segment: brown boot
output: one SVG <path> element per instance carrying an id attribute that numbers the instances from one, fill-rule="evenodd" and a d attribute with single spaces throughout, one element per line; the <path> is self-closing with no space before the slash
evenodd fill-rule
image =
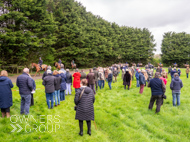
<path id="1" fill-rule="evenodd" d="M 7 115 L 6 114 L 5 112 L 2 112 L 2 116 L 3 118 Z"/>
<path id="2" fill-rule="evenodd" d="M 9 118 L 10 118 L 10 112 L 6 112 L 6 117 Z"/>

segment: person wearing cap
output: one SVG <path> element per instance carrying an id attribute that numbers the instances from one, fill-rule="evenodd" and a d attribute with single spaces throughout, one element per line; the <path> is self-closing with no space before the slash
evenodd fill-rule
<path id="1" fill-rule="evenodd" d="M 48 107 L 49 110 L 50 108 L 53 109 L 54 100 L 53 98 L 55 90 L 56 83 L 56 79 L 55 78 L 52 74 L 51 70 L 47 70 L 47 75 L 44 79 L 42 84 L 45 86 L 46 100 Z M 49 102 L 51 99 L 51 105 L 50 107 L 50 102 Z"/>
<path id="2" fill-rule="evenodd" d="M 155 75 L 155 77 L 149 81 L 148 86 L 149 87 L 151 88 L 151 97 L 149 105 L 149 109 L 152 110 L 154 103 L 156 100 L 156 105 L 157 105 L 156 109 L 156 113 L 160 112 L 160 108 L 162 104 L 163 100 L 162 102 L 163 98 L 163 94 L 165 93 L 166 89 L 166 87 L 163 80 L 159 79 L 159 77 L 160 73 L 158 72 L 156 72 Z"/>
<path id="3" fill-rule="evenodd" d="M 180 104 L 180 97 L 181 91 L 180 91 L 183 86 L 182 80 L 180 79 L 178 73 L 175 73 L 174 75 L 174 79 L 172 79 L 172 81 L 170 85 L 170 89 L 172 90 L 173 102 L 173 106 L 176 106 L 176 97 L 177 99 L 177 106 L 181 105 Z"/>
<path id="4" fill-rule="evenodd" d="M 53 73 L 51 70 L 51 66 L 48 66 L 46 71 L 44 72 L 42 76 L 42 81 L 47 75 L 47 70 L 50 70 L 52 75 Z"/>
<path id="5" fill-rule="evenodd" d="M 29 110 L 31 102 L 31 93 L 33 89 L 33 84 L 32 80 L 29 75 L 29 70 L 28 68 L 24 68 L 23 73 L 22 75 L 18 76 L 17 80 L 16 81 L 16 85 L 17 85 L 19 89 L 19 93 L 21 97 L 21 105 L 20 114 L 24 114 L 24 112 L 27 116 L 29 114 Z"/>
<path id="6" fill-rule="evenodd" d="M 66 95 L 69 95 L 67 94 L 71 95 L 71 90 L 72 80 L 72 76 L 69 71 L 69 69 L 66 69 Z"/>

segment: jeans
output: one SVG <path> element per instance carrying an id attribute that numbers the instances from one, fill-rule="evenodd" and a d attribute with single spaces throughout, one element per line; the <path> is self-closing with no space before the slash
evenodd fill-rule
<path id="1" fill-rule="evenodd" d="M 52 93 L 46 93 L 46 99 L 49 110 L 50 108 L 50 104 L 49 100 L 51 100 L 51 108 L 53 108 L 54 101 L 53 98 L 54 92 Z"/>
<path id="2" fill-rule="evenodd" d="M 104 88 L 105 84 L 105 80 L 102 80 L 102 88 Z"/>
<path id="3" fill-rule="evenodd" d="M 20 113 L 23 114 L 25 113 L 27 116 L 29 114 L 29 110 L 31 102 L 31 94 L 26 95 L 22 95 L 21 93 L 20 97 L 21 95 L 21 109 Z"/>
<path id="4" fill-rule="evenodd" d="M 55 90 L 54 95 L 55 100 L 55 104 L 57 107 L 57 101 L 59 105 L 60 103 L 60 90 Z"/>
<path id="5" fill-rule="evenodd" d="M 98 80 L 98 84 L 101 90 L 102 87 L 103 89 L 102 83 L 103 85 L 103 80 Z"/>
<path id="6" fill-rule="evenodd" d="M 187 76 L 188 79 L 188 73 L 186 74 Z"/>
<path id="7" fill-rule="evenodd" d="M 65 99 L 65 89 L 64 91 L 60 91 L 60 101 L 66 100 Z"/>
<path id="8" fill-rule="evenodd" d="M 71 96 L 71 83 L 66 83 L 66 95 L 68 95 L 68 92 Z"/>
<path id="9" fill-rule="evenodd" d="M 176 106 L 176 97 L 177 99 L 177 106 L 181 105 L 180 104 L 180 93 L 172 93 L 173 99 L 173 106 Z"/>
<path id="10" fill-rule="evenodd" d="M 137 81 L 137 87 L 140 87 L 139 80 L 135 80 Z"/>
<path id="11" fill-rule="evenodd" d="M 108 82 L 108 85 L 111 91 L 112 88 L 111 83 L 113 82 Z"/>

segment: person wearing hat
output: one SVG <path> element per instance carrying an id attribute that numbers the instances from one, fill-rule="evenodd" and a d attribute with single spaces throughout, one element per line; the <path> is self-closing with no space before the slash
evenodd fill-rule
<path id="1" fill-rule="evenodd" d="M 42 67 L 41 67 L 43 63 L 43 61 L 40 56 L 38 64 L 39 64 L 42 71 Z"/>

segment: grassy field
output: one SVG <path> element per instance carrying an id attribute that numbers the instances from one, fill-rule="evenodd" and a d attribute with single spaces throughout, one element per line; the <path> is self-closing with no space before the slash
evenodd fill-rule
<path id="1" fill-rule="evenodd" d="M 78 121 L 75 120 L 74 101 L 74 88 L 71 96 L 66 96 L 66 100 L 60 103 L 61 105 L 50 110 L 47 107 L 43 84 L 41 80 L 36 80 L 37 89 L 34 97 L 35 105 L 30 108 L 30 116 L 21 115 L 19 114 L 20 110 L 20 96 L 16 85 L 13 89 L 13 105 L 11 108 L 11 119 L 6 119 L 0 118 L 0 141 L 13 142 L 20 142 L 41 141 L 52 142 L 56 141 L 73 142 L 129 142 L 127 141 L 134 142 L 186 142 L 190 141 L 190 86 L 190 77 L 188 80 L 185 75 L 185 69 L 183 69 L 181 78 L 185 87 L 182 88 L 181 99 L 181 105 L 178 107 L 173 107 L 172 102 L 172 94 L 169 87 L 171 80 L 170 76 L 169 76 L 166 90 L 167 100 L 165 100 L 163 105 L 159 114 L 155 114 L 155 104 L 152 111 L 148 110 L 148 106 L 151 94 L 150 89 L 146 87 L 142 95 L 139 94 L 139 88 L 136 88 L 136 81 L 132 81 L 132 88 L 129 90 L 124 90 L 121 78 L 121 73 L 117 83 L 112 83 L 112 90 L 108 90 L 108 85 L 106 82 L 105 88 L 97 92 L 94 107 L 95 105 L 95 120 L 97 127 L 97 131 L 92 121 L 92 137 L 86 134 L 87 129 L 86 127 L 86 123 L 84 123 L 84 133 L 83 137 L 78 135 L 79 130 Z M 17 128 L 14 133 L 13 127 Z M 21 130 L 18 128 L 20 127 L 24 128 Z"/>

